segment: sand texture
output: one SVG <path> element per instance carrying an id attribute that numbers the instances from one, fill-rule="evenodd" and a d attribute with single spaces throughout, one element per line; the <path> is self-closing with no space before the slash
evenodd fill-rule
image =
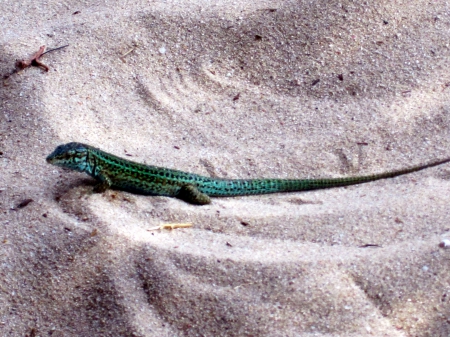
<path id="1" fill-rule="evenodd" d="M 118 191 L 92 194 L 94 180 L 83 174 L 48 165 L 44 158 L 58 145 L 73 141 L 86 143 L 135 161 L 213 176 L 231 178 L 310 178 L 361 175 L 399 169 L 450 157 L 450 4 L 446 1 L 221 1 L 146 1 L 142 0 L 48 1 L 0 1 L 0 68 L 3 75 L 12 74 L 17 59 L 28 59 L 43 45 L 50 49 L 69 44 L 66 48 L 43 55 L 40 60 L 49 67 L 48 73 L 34 65 L 2 79 L 0 95 L 0 336 L 40 337 L 115 336 L 136 337 L 213 336 L 320 336 L 421 336 L 450 336 L 450 250 L 439 247 L 441 241 L 450 238 L 450 164 L 391 179 L 361 185 L 310 192 L 216 199 L 208 206 L 194 206 L 173 198 L 140 196 Z M 191 223 L 194 227 L 172 230 L 149 230 L 165 223 Z"/>

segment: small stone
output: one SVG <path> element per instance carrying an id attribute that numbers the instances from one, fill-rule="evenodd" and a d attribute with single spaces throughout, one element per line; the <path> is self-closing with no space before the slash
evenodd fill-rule
<path id="1" fill-rule="evenodd" d="M 449 239 L 445 239 L 443 240 L 439 243 L 439 247 L 441 248 L 448 249 L 450 248 L 450 241 Z"/>

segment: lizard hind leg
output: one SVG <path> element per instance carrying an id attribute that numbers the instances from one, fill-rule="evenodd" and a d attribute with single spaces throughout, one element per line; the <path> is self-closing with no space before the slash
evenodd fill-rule
<path id="1" fill-rule="evenodd" d="M 209 196 L 201 192 L 193 185 L 185 185 L 180 188 L 180 189 L 176 197 L 182 200 L 192 204 L 201 205 L 210 204 L 211 200 Z"/>

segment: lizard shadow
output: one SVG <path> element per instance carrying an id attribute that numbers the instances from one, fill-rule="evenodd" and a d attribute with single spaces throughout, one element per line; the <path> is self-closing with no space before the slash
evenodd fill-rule
<path id="1" fill-rule="evenodd" d="M 54 186 L 53 187 L 53 195 L 55 200 L 58 201 L 61 197 L 70 193 L 75 189 L 80 189 L 80 188 L 93 190 L 93 188 L 96 184 L 96 180 L 89 178 L 76 178 L 64 180 Z"/>
<path id="2" fill-rule="evenodd" d="M 56 183 L 51 189 L 51 194 L 54 200 L 63 213 L 80 218 L 86 219 L 90 218 L 89 214 L 86 214 L 87 210 L 86 211 L 84 199 L 93 194 L 93 186 L 96 184 L 94 179 L 74 177 Z"/>

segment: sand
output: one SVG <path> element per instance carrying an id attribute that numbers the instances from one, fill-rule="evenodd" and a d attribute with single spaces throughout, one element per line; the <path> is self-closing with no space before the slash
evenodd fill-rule
<path id="1" fill-rule="evenodd" d="M 450 250 L 439 247 L 441 241 L 449 238 L 450 164 L 412 174 L 351 187 L 300 193 L 213 199 L 212 205 L 194 206 L 173 198 L 140 196 L 118 191 L 92 194 L 93 180 L 86 175 L 50 166 L 44 159 L 57 145 L 73 141 L 83 142 L 135 161 L 213 176 L 233 178 L 314 178 L 370 174 L 417 165 L 450 156 L 450 8 L 445 1 L 380 1 L 372 3 L 345 1 L 104 1 L 0 2 L 1 74 L 11 74 L 16 60 L 29 58 L 43 45 L 50 49 L 69 44 L 66 48 L 43 55 L 41 61 L 49 67 L 49 72 L 32 66 L 2 80 L 0 126 L 0 336 L 19 336 L 441 336 L 450 336 Z M 191 223 L 194 227 L 171 230 L 150 230 L 165 223 Z"/>

